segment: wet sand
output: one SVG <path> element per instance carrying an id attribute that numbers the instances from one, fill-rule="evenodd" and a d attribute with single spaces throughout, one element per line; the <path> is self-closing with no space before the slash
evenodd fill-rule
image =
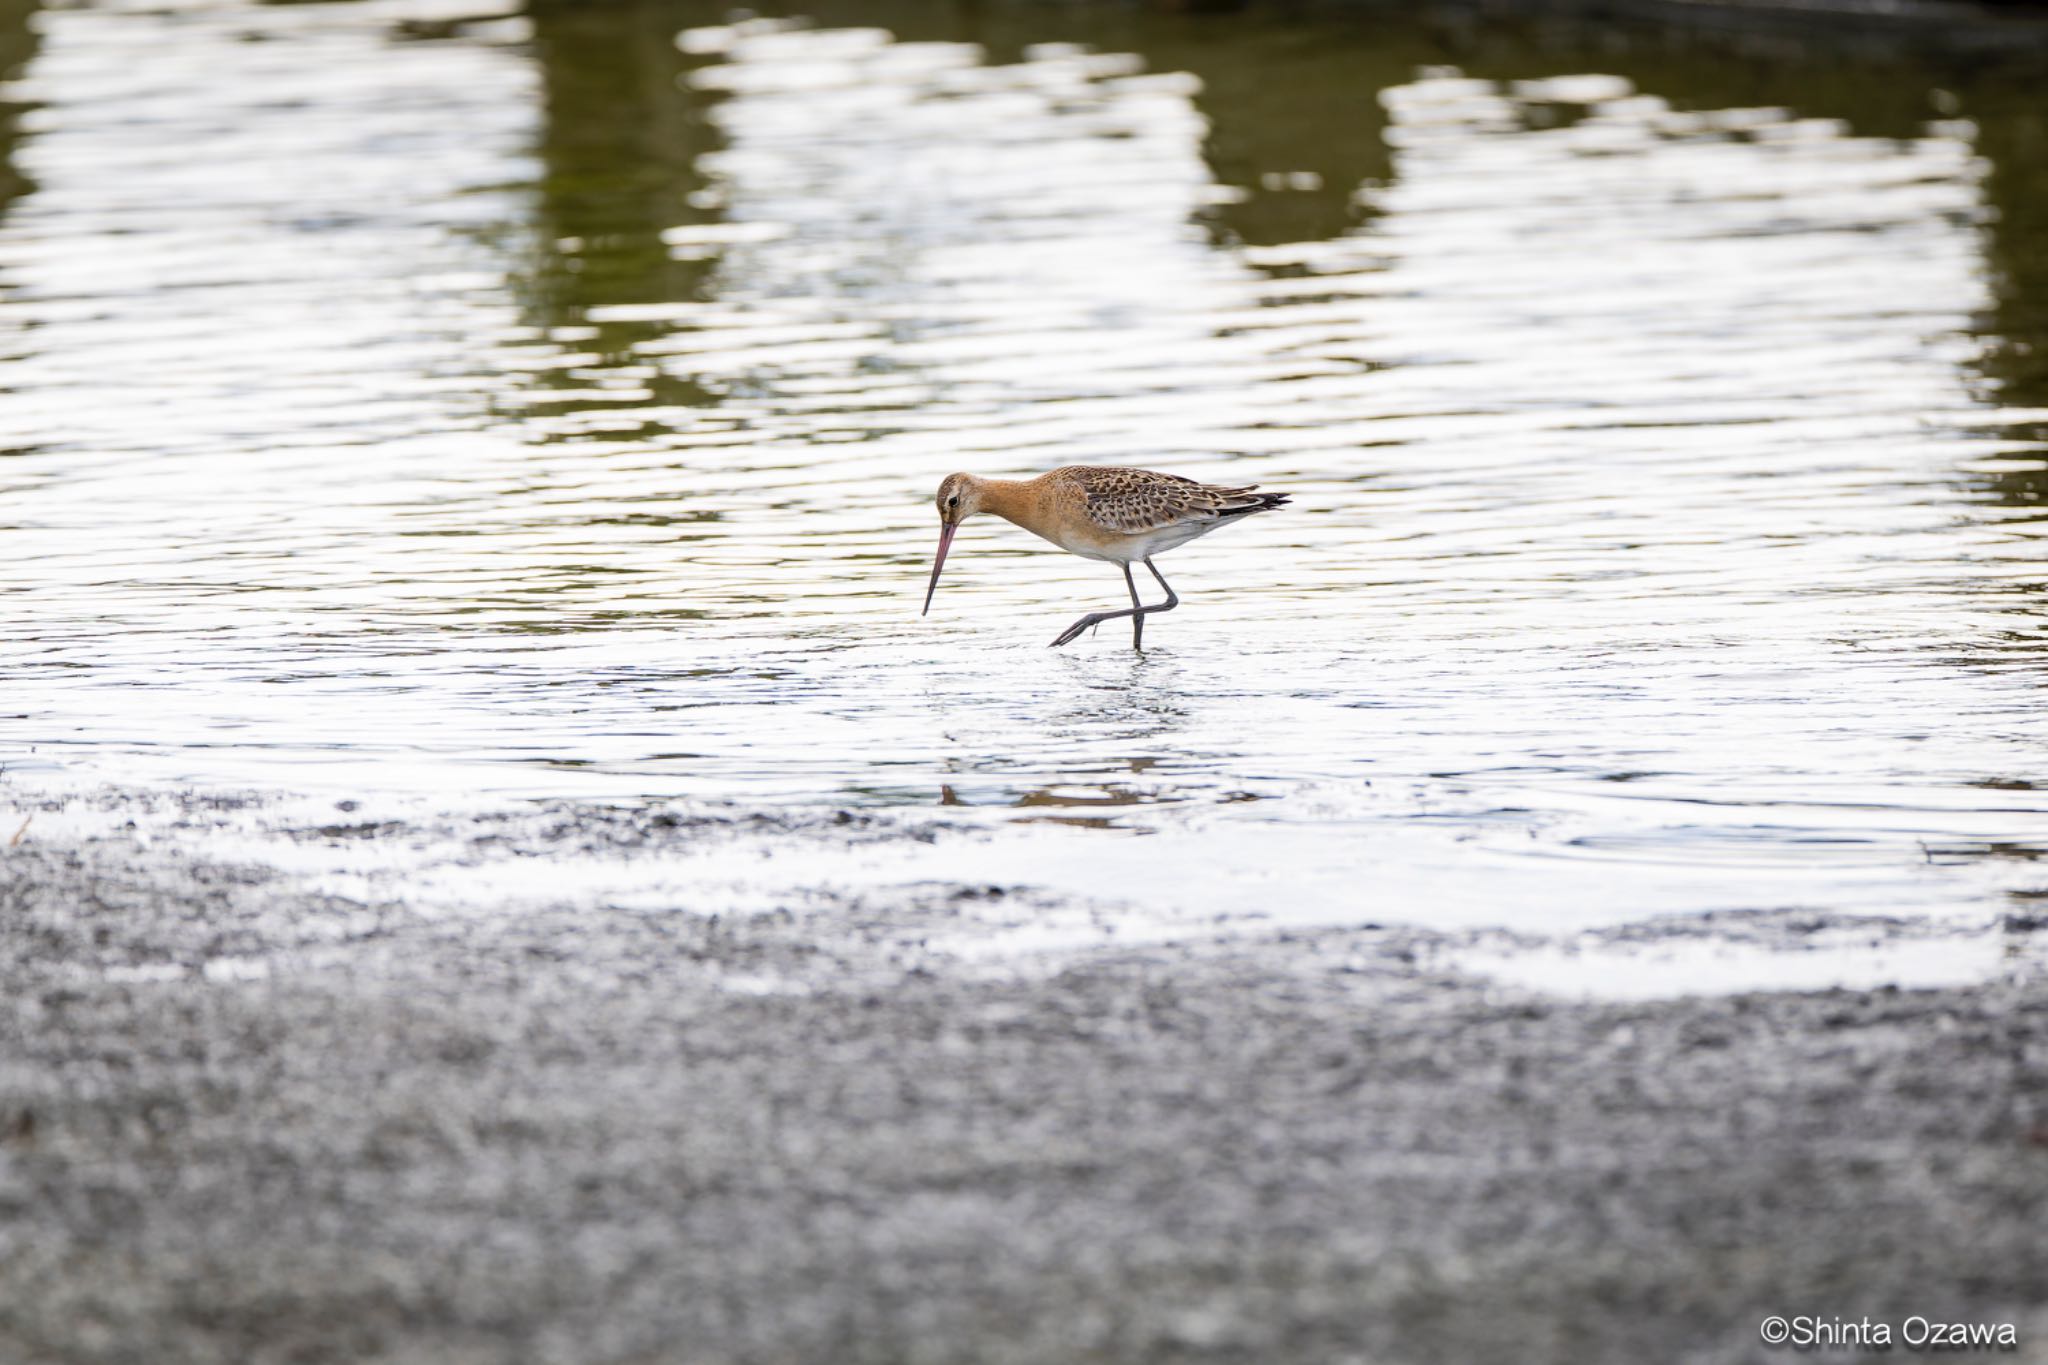
<path id="1" fill-rule="evenodd" d="M 1 862 L 0 1361 L 431 1362 L 1732 1361 L 1786 1358 L 1758 1341 L 1766 1314 L 2016 1323 L 2020 1360 L 2048 1360 L 2048 987 L 2036 971 L 1975 988 L 1579 1004 L 1503 988 L 1450 970 L 1458 941 L 1398 926 L 975 960 L 930 945 L 1010 889 L 932 885 L 885 897 L 822 894 L 778 912 L 733 916 L 712 905 L 505 911 L 498 903 L 362 903 L 261 862 L 224 860 L 208 831 L 236 806 L 194 799 L 163 828 L 24 835 Z M 914 823 L 560 807 L 498 822 L 305 826 L 289 839 L 623 856 L 697 839 L 757 840 L 786 856 L 847 840 L 934 837 Z M 1748 916 L 1752 938 L 1829 928 L 1811 916 Z M 2019 945 L 2048 927 L 2016 913 L 2005 928 Z"/>

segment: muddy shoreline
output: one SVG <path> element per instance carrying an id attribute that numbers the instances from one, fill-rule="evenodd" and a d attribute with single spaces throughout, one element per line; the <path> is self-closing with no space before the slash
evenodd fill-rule
<path id="1" fill-rule="evenodd" d="M 0 1077 L 0 1359 L 23 1362 L 544 1361 L 1737 1361 L 1768 1358 L 1757 1325 L 1768 1314 L 2014 1322 L 2023 1359 L 2048 1359 L 2048 988 L 2036 972 L 1969 989 L 1846 991 L 1606 1004 L 1549 999 L 1446 970 L 1444 937 L 1399 927 L 1227 939 L 988 962 L 935 952 L 932 935 L 1010 889 L 936 885 L 735 917 L 708 906 L 543 909 L 353 901 L 289 871 L 209 856 L 207 803 L 194 800 L 170 824 L 23 840 L 7 851 L 0 904 L 7 1055 Z M 559 808 L 549 837 L 622 850 L 700 838 L 772 838 L 787 852 L 814 840 L 920 837 L 917 828 L 826 812 L 815 818 Z M 530 838 L 525 817 L 495 828 L 298 827 L 297 840 Z"/>

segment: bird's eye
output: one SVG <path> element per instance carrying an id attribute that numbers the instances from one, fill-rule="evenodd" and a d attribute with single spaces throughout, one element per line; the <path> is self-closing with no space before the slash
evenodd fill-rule
<path id="1" fill-rule="evenodd" d="M 959 497 L 956 495 L 948 499 L 948 507 L 957 507 L 959 503 Z"/>

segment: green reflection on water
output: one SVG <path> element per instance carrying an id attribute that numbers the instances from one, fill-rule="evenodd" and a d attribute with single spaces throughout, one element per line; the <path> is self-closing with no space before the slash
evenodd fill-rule
<path id="1" fill-rule="evenodd" d="M 672 259 L 659 238 L 663 229 L 711 217 L 691 202 L 709 183 L 697 170 L 698 157 L 717 146 L 716 131 L 704 120 L 699 102 L 677 84 L 687 64 L 674 45 L 677 20 L 667 5 L 546 5 L 535 8 L 535 46 L 544 80 L 545 121 L 541 152 L 545 163 L 540 226 L 549 248 L 528 283 L 535 301 L 556 322 L 580 321 L 591 306 L 659 302 L 697 298 L 709 263 Z"/>
<path id="2" fill-rule="evenodd" d="M 2044 109 L 2039 81 L 2017 73 L 1999 73 L 1970 88 L 1964 111 L 1980 126 L 1979 146 L 1990 166 L 1986 192 L 1997 214 L 1988 231 L 1988 255 L 1994 276 L 1997 303 L 1982 327 L 1988 347 L 1981 366 L 1996 399 L 2016 409 L 2048 409 L 2048 109 Z M 2038 467 L 1989 476 L 1990 489 L 2000 500 L 2048 515 L 2048 472 Z M 2048 421 L 2033 421 L 2008 429 L 2010 435 L 2048 445 Z"/>
<path id="3" fill-rule="evenodd" d="M 1842 119 L 1857 136 L 1922 136 L 1929 121 L 1952 112 L 1974 121 L 1989 168 L 1989 253 L 1997 273 L 1998 306 L 1983 321 L 1985 377 L 2004 403 L 2030 407 L 2048 402 L 2048 118 L 2038 97 L 2038 72 L 2018 65 L 1958 69 L 1952 61 L 1904 57 L 1897 48 L 1858 55 L 1823 36 L 1803 45 L 1778 40 L 1766 56 L 1743 55 L 1697 35 L 1546 22 L 1482 21 L 1463 11 L 1194 15 L 1133 8 L 931 4 L 908 0 L 759 5 L 767 17 L 803 16 L 824 27 L 877 26 L 906 41 L 978 42 L 995 62 L 1019 61 L 1031 44 L 1066 41 L 1141 55 L 1152 72 L 1192 72 L 1203 84 L 1195 103 L 1210 123 L 1204 153 L 1216 181 L 1240 196 L 1209 211 L 1207 224 L 1219 246 L 1322 241 L 1356 230 L 1371 213 L 1358 194 L 1395 174 L 1379 92 L 1432 65 L 1454 65 L 1472 77 L 1507 82 L 1589 71 L 1619 75 L 1684 111 L 1779 106 L 1800 116 Z M 700 0 L 646 0 L 601 4 L 538 0 L 530 8 L 545 85 L 540 254 L 521 284 L 541 326 L 595 329 L 575 343 L 617 361 L 654 325 L 590 318 L 590 309 L 702 299 L 717 258 L 675 260 L 660 238 L 664 229 L 719 217 L 697 161 L 720 142 L 707 112 L 713 96 L 689 88 L 686 73 L 703 62 L 676 49 L 678 31 L 726 22 L 729 7 Z M 2037 473 L 1998 476 L 1993 491 L 2030 506 L 2043 490 Z M 651 404 L 715 402 L 685 381 L 656 379 Z M 1530 117 L 1569 122 L 1571 106 L 1537 106 Z M 572 383 L 549 373 L 535 383 Z"/>
<path id="4" fill-rule="evenodd" d="M 17 80 L 37 50 L 37 37 L 31 25 L 31 17 L 37 7 L 35 0 L 0 0 L 0 83 Z M 4 212 L 8 204 L 32 187 L 14 165 L 13 152 L 19 138 L 19 122 L 25 106 L 0 97 L 0 212 Z"/>

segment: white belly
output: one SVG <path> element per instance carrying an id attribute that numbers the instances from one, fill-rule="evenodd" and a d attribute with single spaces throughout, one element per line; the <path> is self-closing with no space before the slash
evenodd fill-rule
<path id="1" fill-rule="evenodd" d="M 1139 562 L 1179 546 L 1206 533 L 1221 523 L 1217 521 L 1192 521 L 1136 535 L 1107 540 L 1083 539 L 1077 536 L 1062 538 L 1046 537 L 1067 551 L 1087 558 L 1122 564 Z"/>

